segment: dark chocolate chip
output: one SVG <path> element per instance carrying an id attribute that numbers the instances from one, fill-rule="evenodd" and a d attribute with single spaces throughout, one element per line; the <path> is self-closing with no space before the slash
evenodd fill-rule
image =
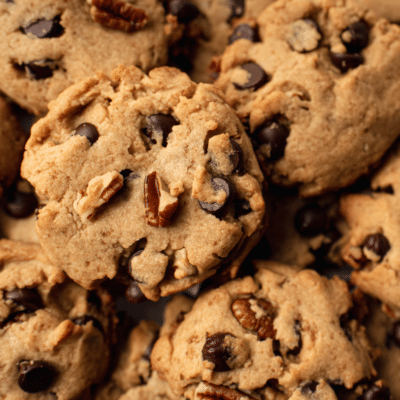
<path id="1" fill-rule="evenodd" d="M 243 152 L 240 146 L 235 140 L 231 139 L 229 139 L 233 150 L 233 153 L 229 155 L 230 160 L 233 166 L 233 169 L 235 173 L 242 174 L 243 172 L 243 166 L 244 162 L 243 157 Z"/>
<path id="2" fill-rule="evenodd" d="M 85 316 L 77 317 L 71 320 L 75 325 L 79 325 L 81 326 L 85 325 L 91 321 L 92 321 L 93 327 L 94 327 L 98 330 L 103 333 L 104 332 L 103 327 L 99 320 L 98 320 L 92 316 L 88 315 L 83 315 Z"/>
<path id="3" fill-rule="evenodd" d="M 245 4 L 245 0 L 229 0 L 229 2 L 228 3 L 231 10 L 231 13 L 228 19 L 228 23 L 229 22 L 234 18 L 242 17 L 244 13 Z"/>
<path id="4" fill-rule="evenodd" d="M 305 205 L 296 212 L 294 224 L 296 229 L 301 236 L 306 237 L 313 237 L 318 235 L 322 233 L 326 230 L 327 226 L 327 217 L 326 213 L 319 205 L 315 203 Z"/>
<path id="5" fill-rule="evenodd" d="M 44 19 L 39 19 L 20 29 L 28 36 L 33 36 L 40 39 L 45 38 L 53 38 L 61 36 L 64 30 L 60 23 L 60 18 L 61 17 L 57 16 L 50 20 Z"/>
<path id="6" fill-rule="evenodd" d="M 78 135 L 86 137 L 90 143 L 90 145 L 92 145 L 98 140 L 99 136 L 98 130 L 97 129 L 93 124 L 89 123 L 81 123 L 76 129 L 75 134 Z"/>
<path id="7" fill-rule="evenodd" d="M 235 87 L 239 90 L 243 90 L 250 89 L 257 90 L 265 84 L 267 83 L 269 79 L 268 76 L 262 68 L 258 65 L 252 62 L 248 62 L 241 65 L 241 68 L 246 71 L 249 75 L 247 82 L 243 84 L 234 83 Z"/>
<path id="8" fill-rule="evenodd" d="M 28 193 L 20 192 L 15 189 L 10 191 L 7 195 L 4 204 L 4 208 L 7 214 L 14 218 L 25 218 L 29 216 L 34 213 L 36 208 L 38 207 L 38 203 L 34 193 Z"/>
<path id="9" fill-rule="evenodd" d="M 273 348 L 273 352 L 275 356 L 279 356 L 282 357 L 282 354 L 280 348 L 280 344 L 279 340 L 273 339 L 273 344 L 272 342 Z"/>
<path id="10" fill-rule="evenodd" d="M 38 221 L 39 211 L 45 207 L 45 204 L 42 204 L 40 205 L 36 208 L 34 212 L 35 212 L 36 221 L 37 219 Z"/>
<path id="11" fill-rule="evenodd" d="M 346 48 L 349 53 L 358 53 L 367 46 L 369 38 L 369 28 L 365 21 L 359 21 L 354 23 L 348 27 L 343 31 L 341 35 L 341 39 Z"/>
<path id="12" fill-rule="evenodd" d="M 169 4 L 169 13 L 177 17 L 179 23 L 187 23 L 191 21 L 197 17 L 200 13 L 199 9 L 189 0 L 172 0 Z"/>
<path id="13" fill-rule="evenodd" d="M 347 72 L 350 69 L 354 69 L 363 64 L 364 60 L 363 56 L 361 54 L 353 53 L 338 53 L 330 52 L 330 58 L 333 65 L 339 69 L 343 73 Z"/>
<path id="14" fill-rule="evenodd" d="M 232 34 L 229 38 L 229 44 L 231 44 L 240 39 L 244 39 L 248 40 L 252 42 L 256 42 L 260 41 L 259 35 L 256 27 L 252 27 L 248 24 L 243 24 L 236 26 Z"/>
<path id="15" fill-rule="evenodd" d="M 232 336 L 227 333 L 218 333 L 211 336 L 207 337 L 205 344 L 202 351 L 203 360 L 211 361 L 214 365 L 214 371 L 218 372 L 222 372 L 230 370 L 227 362 L 231 356 L 231 349 L 224 344 L 224 340 L 226 336 Z"/>
<path id="16" fill-rule="evenodd" d="M 24 289 L 17 289 L 10 291 L 5 291 L 3 295 L 5 300 L 10 300 L 17 304 L 23 306 L 27 310 L 32 311 L 32 312 L 37 310 L 43 308 L 43 303 L 41 298 L 39 294 L 35 290 L 23 288 Z"/>
<path id="17" fill-rule="evenodd" d="M 151 139 L 153 143 L 156 143 L 158 138 L 162 136 L 162 146 L 165 147 L 167 146 L 167 141 L 168 135 L 171 133 L 173 126 L 180 124 L 171 115 L 159 114 L 155 114 L 148 117 L 146 117 L 147 123 L 146 135 Z"/>
<path id="18" fill-rule="evenodd" d="M 398 347 L 400 347 L 400 319 L 393 324 L 391 337 Z"/>
<path id="19" fill-rule="evenodd" d="M 49 388 L 53 380 L 54 376 L 54 369 L 50 365 L 43 361 L 22 361 L 18 363 L 19 372 L 18 381 L 19 386 L 24 392 L 31 393 L 37 393 L 45 390 Z"/>
<path id="20" fill-rule="evenodd" d="M 363 392 L 362 400 L 390 400 L 391 397 L 390 392 L 388 388 L 384 386 L 382 387 L 372 384 L 372 385 L 368 387 L 364 393 Z"/>
<path id="21" fill-rule="evenodd" d="M 28 63 L 25 63 L 21 66 L 25 68 L 26 73 L 30 79 L 38 80 L 42 80 L 53 76 L 53 70 L 57 68 L 53 60 L 46 59 L 44 60 L 35 60 Z"/>
<path id="22" fill-rule="evenodd" d="M 287 143 L 287 139 L 290 133 L 289 129 L 284 125 L 280 123 L 273 120 L 266 120 L 263 124 L 256 128 L 254 135 L 256 139 L 258 146 L 266 145 L 270 145 L 270 160 L 274 161 L 279 159 L 283 157 L 285 148 Z"/>
<path id="23" fill-rule="evenodd" d="M 216 192 L 222 190 L 226 193 L 226 198 L 224 204 L 214 203 L 210 203 L 199 201 L 199 204 L 202 209 L 212 214 L 216 214 L 219 212 L 229 203 L 233 196 L 234 189 L 232 184 L 228 178 L 222 177 L 213 177 L 211 183 L 213 188 Z"/>
<path id="24" fill-rule="evenodd" d="M 287 351 L 287 355 L 290 355 L 297 356 L 300 352 L 302 348 L 302 342 L 301 329 L 301 325 L 300 321 L 296 320 L 295 323 L 294 329 L 296 334 L 298 338 L 298 345 L 292 349 L 291 349 Z"/>
<path id="25" fill-rule="evenodd" d="M 318 385 L 318 382 L 312 381 L 306 383 L 301 387 L 301 391 L 302 395 L 309 396 L 315 393 L 316 389 Z"/>
<path id="26" fill-rule="evenodd" d="M 127 300 L 131 303 L 136 304 L 141 303 L 147 300 L 146 298 L 139 287 L 137 282 L 136 281 L 132 281 L 126 289 L 125 294 Z"/>
<path id="27" fill-rule="evenodd" d="M 390 244 L 388 240 L 384 235 L 380 233 L 376 233 L 376 234 L 369 235 L 365 240 L 363 246 L 364 247 L 370 250 L 382 259 L 390 249 L 391 248 Z"/>

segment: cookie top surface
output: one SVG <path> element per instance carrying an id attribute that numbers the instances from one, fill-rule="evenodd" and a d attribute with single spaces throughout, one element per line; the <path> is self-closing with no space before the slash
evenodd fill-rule
<path id="1" fill-rule="evenodd" d="M 49 398 L 53 395 L 60 400 L 75 399 L 93 384 L 101 380 L 107 368 L 109 355 L 109 345 L 113 314 L 109 295 L 105 291 L 89 292 L 67 279 L 65 274 L 59 269 L 49 264 L 39 245 L 11 241 L 3 239 L 0 243 L 0 260 L 2 267 L 0 274 L 0 339 L 2 355 L 0 373 L 1 382 L 0 393 L 1 397 L 7 400 L 40 399 Z"/>
<path id="2" fill-rule="evenodd" d="M 346 284 L 337 277 L 329 280 L 320 276 L 314 271 L 304 270 L 297 273 L 283 264 L 263 261 L 257 264 L 260 269 L 256 276 L 232 281 L 216 289 L 205 293 L 198 298 L 189 312 L 178 316 L 177 320 L 164 330 L 155 345 L 151 356 L 152 366 L 162 377 L 166 378 L 174 392 L 189 398 L 203 398 L 201 394 L 211 390 L 216 398 L 223 397 L 222 393 L 229 392 L 228 398 L 258 398 L 261 393 L 268 398 L 275 398 L 279 392 L 287 399 L 300 387 L 309 382 L 335 381 L 349 388 L 364 377 L 370 377 L 374 372 L 368 352 L 369 347 L 363 330 L 356 321 L 346 317 L 352 303 Z"/>
<path id="3" fill-rule="evenodd" d="M 253 43 L 248 40 L 237 40 L 225 50 L 221 60 L 221 73 L 215 85 L 224 91 L 228 103 L 235 108 L 241 118 L 249 121 L 249 127 L 263 168 L 275 183 L 289 186 L 298 185 L 301 196 L 312 196 L 350 184 L 382 156 L 399 134 L 400 104 L 399 86 L 400 56 L 400 27 L 382 19 L 377 19 L 374 13 L 358 6 L 351 0 L 342 1 L 322 0 L 280 0 L 270 5 L 258 18 L 260 42 Z"/>
<path id="4" fill-rule="evenodd" d="M 51 105 L 49 114 L 33 126 L 23 165 L 23 173 L 39 193 L 49 199 L 47 205 L 39 210 L 36 228 L 41 243 L 49 257 L 60 265 L 73 280 L 89 289 L 101 279 L 114 277 L 120 264 L 125 264 L 145 295 L 152 299 L 185 289 L 212 275 L 221 264 L 230 260 L 226 258 L 235 254 L 261 229 L 265 206 L 261 191 L 262 175 L 248 138 L 233 111 L 222 99 L 212 86 L 203 84 L 195 85 L 186 75 L 173 68 L 164 67 L 152 70 L 148 76 L 135 67 L 120 67 L 113 72 L 112 80 L 100 73 L 69 88 Z"/>
<path id="5" fill-rule="evenodd" d="M 343 195 L 340 202 L 340 211 L 346 220 L 350 228 L 346 244 L 342 250 L 342 258 L 356 270 L 352 274 L 352 280 L 363 291 L 400 310 L 400 297 L 399 293 L 400 281 L 398 274 L 400 270 L 399 253 L 400 230 L 397 222 L 400 217 L 399 197 L 400 189 L 400 147 L 396 146 L 377 173 L 372 177 L 371 184 L 371 190 L 367 193 Z"/>
<path id="6" fill-rule="evenodd" d="M 400 12 L 399 5 L 397 0 L 381 0 L 378 2 L 374 0 L 357 0 L 362 4 L 375 11 L 376 14 L 396 23 L 400 23 Z"/>
<path id="7" fill-rule="evenodd" d="M 167 41 L 164 31 L 164 9 L 158 0 L 121 1 L 97 0 L 90 1 L 91 5 L 83 0 L 41 1 L 18 0 L 1 2 L 0 7 L 0 48 L 1 52 L 0 67 L 3 71 L 0 89 L 23 107 L 36 114 L 41 114 L 47 112 L 47 103 L 57 97 L 59 93 L 70 85 L 92 75 L 99 70 L 109 73 L 120 64 L 127 65 L 135 65 L 147 71 L 166 62 L 167 52 Z"/>

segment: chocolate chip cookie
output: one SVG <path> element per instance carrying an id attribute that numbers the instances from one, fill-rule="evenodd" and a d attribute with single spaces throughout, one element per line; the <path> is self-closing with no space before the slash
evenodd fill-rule
<path id="1" fill-rule="evenodd" d="M 245 399 L 272 398 L 290 398 L 299 388 L 307 391 L 306 387 L 311 384 L 313 392 L 318 385 L 337 384 L 349 388 L 362 379 L 371 377 L 375 373 L 369 354 L 369 346 L 362 327 L 351 316 L 352 301 L 346 283 L 335 277 L 330 280 L 322 277 L 312 270 L 303 270 L 297 273 L 291 267 L 274 262 L 262 261 L 256 263 L 258 271 L 254 278 L 250 276 L 232 281 L 216 289 L 204 293 L 198 298 L 189 312 L 179 314 L 175 321 L 165 327 L 154 347 L 151 357 L 152 366 L 169 384 L 175 393 L 191 399 L 214 398 Z"/>
<path id="2" fill-rule="evenodd" d="M 51 105 L 49 114 L 33 126 L 21 172 L 33 185 L 38 193 L 48 199 L 46 206 L 38 210 L 36 228 L 40 242 L 51 260 L 58 262 L 72 279 L 87 288 L 93 288 L 101 279 L 114 277 L 118 269 L 127 271 L 145 296 L 153 300 L 190 287 L 212 275 L 222 266 L 234 275 L 241 261 L 258 241 L 264 229 L 264 203 L 261 186 L 263 178 L 249 140 L 234 112 L 211 85 L 193 83 L 187 75 L 173 68 L 165 67 L 152 70 L 147 77 L 138 67 L 120 67 L 114 70 L 111 79 L 101 73 L 69 88 Z"/>
<path id="3" fill-rule="evenodd" d="M 60 400 L 76 399 L 80 395 L 87 392 L 91 385 L 101 380 L 108 366 L 110 336 L 114 324 L 111 297 L 103 290 L 89 292 L 67 279 L 63 272 L 49 263 L 39 245 L 11 241 L 3 239 L 0 243 L 0 261 L 2 268 L 0 275 L 0 339 L 2 355 L 0 363 L 0 398 L 15 400 L 53 398 Z"/>
<path id="4" fill-rule="evenodd" d="M 1 1 L 0 6 L 0 67 L 2 74 L 0 89 L 20 105 L 36 114 L 41 114 L 47 112 L 47 103 L 57 97 L 59 93 L 72 84 L 92 75 L 99 70 L 109 73 L 120 64 L 127 65 L 135 65 L 147 71 L 153 67 L 165 64 L 167 56 L 167 40 L 164 30 L 164 10 L 159 0 L 140 0 L 133 2 L 129 0 L 82 0 L 42 1 L 19 0 L 17 1 Z"/>
<path id="5" fill-rule="evenodd" d="M 341 1 L 315 0 L 279 0 L 269 6 L 258 18 L 260 42 L 251 43 L 247 40 L 237 40 L 227 48 L 221 60 L 220 76 L 215 85 L 225 93 L 228 102 L 248 124 L 257 154 L 265 173 L 277 184 L 287 186 L 298 186 L 301 196 L 311 196 L 349 185 L 378 161 L 400 134 L 400 93 L 398 89 L 400 70 L 400 27 L 376 16 L 366 8 L 360 7 L 352 0 Z"/>

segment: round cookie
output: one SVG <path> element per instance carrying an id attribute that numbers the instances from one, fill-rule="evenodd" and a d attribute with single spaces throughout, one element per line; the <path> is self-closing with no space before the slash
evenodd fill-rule
<path id="1" fill-rule="evenodd" d="M 342 196 L 340 202 L 340 211 L 350 228 L 346 243 L 342 249 L 342 259 L 356 269 L 352 274 L 352 281 L 363 291 L 400 310 L 400 281 L 399 277 L 400 265 L 399 243 L 400 239 L 400 228 L 398 222 L 400 218 L 400 210 L 398 197 L 400 192 L 400 146 L 397 145 L 380 169 L 373 177 L 371 181 L 371 189 L 369 193 L 350 194 Z"/>
<path id="2" fill-rule="evenodd" d="M 238 40 L 227 48 L 221 59 L 221 73 L 215 85 L 225 93 L 228 102 L 243 120 L 248 121 L 257 154 L 265 173 L 277 184 L 287 186 L 298 185 L 301 196 L 311 196 L 349 185 L 378 161 L 400 133 L 400 27 L 378 17 L 352 0 L 279 0 L 269 6 L 258 18 L 259 31 L 261 42 L 252 43 L 248 40 Z"/>
<path id="3" fill-rule="evenodd" d="M 108 366 L 110 337 L 113 325 L 113 314 L 110 297 L 105 291 L 89 292 L 68 280 L 63 272 L 49 263 L 39 245 L 11 241 L 3 239 L 0 243 L 0 260 L 2 267 L 0 274 L 0 341 L 1 345 L 0 380 L 0 397 L 6 400 L 14 400 L 54 398 L 61 400 L 72 400 L 89 391 L 89 386 L 102 380 Z"/>
<path id="4" fill-rule="evenodd" d="M 4 98 L 0 96 L 0 199 L 5 188 L 11 185 L 19 170 L 25 143 L 27 138 L 21 128 L 9 105 Z"/>
<path id="5" fill-rule="evenodd" d="M 159 0 L 140 0 L 136 1 L 112 0 L 63 0 L 59 1 L 47 0 L 20 0 L 0 2 L 0 67 L 2 74 L 0 89 L 20 105 L 36 114 L 46 113 L 48 102 L 56 98 L 60 92 L 72 84 L 90 76 L 99 70 L 109 73 L 119 65 L 135 65 L 146 71 L 157 66 L 165 64 L 167 57 L 167 39 L 164 30 L 164 10 Z"/>
<path id="6" fill-rule="evenodd" d="M 40 195 L 48 199 L 47 205 L 39 210 L 36 228 L 40 242 L 48 256 L 62 267 L 72 279 L 87 288 L 95 287 L 101 279 L 114 277 L 118 269 L 127 270 L 147 297 L 153 300 L 190 287 L 212 275 L 222 266 L 234 276 L 240 263 L 263 233 L 265 208 L 261 186 L 263 178 L 249 140 L 235 114 L 211 85 L 193 83 L 185 74 L 173 68 L 165 67 L 152 70 L 147 77 L 139 68 L 122 66 L 113 71 L 112 80 L 100 73 L 69 88 L 50 104 L 48 115 L 33 126 L 22 168 L 22 175 L 30 181 Z"/>
<path id="7" fill-rule="evenodd" d="M 363 378 L 369 378 L 375 373 L 369 354 L 369 346 L 362 327 L 351 316 L 352 301 L 345 282 L 336 277 L 329 280 L 318 275 L 315 271 L 307 270 L 296 272 L 290 267 L 278 263 L 262 261 L 256 263 L 258 271 L 254 278 L 250 276 L 232 281 L 216 289 L 204 293 L 198 298 L 189 312 L 179 315 L 175 321 L 164 329 L 154 347 L 151 357 L 152 366 L 162 378 L 166 379 L 174 392 L 190 399 L 212 398 L 253 399 L 263 398 L 286 399 L 311 382 L 314 388 L 321 383 L 323 387 L 328 382 L 342 385 L 349 389 Z"/>

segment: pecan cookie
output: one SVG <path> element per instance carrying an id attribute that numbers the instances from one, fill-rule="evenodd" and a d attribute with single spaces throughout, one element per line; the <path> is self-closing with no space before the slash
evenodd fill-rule
<path id="1" fill-rule="evenodd" d="M 400 27 L 383 19 L 378 19 L 373 12 L 359 6 L 352 0 L 280 0 L 270 5 L 258 18 L 260 42 L 251 43 L 247 40 L 237 40 L 225 50 L 221 60 L 221 74 L 215 85 L 225 93 L 228 103 L 235 108 L 242 119 L 248 121 L 257 154 L 265 173 L 277 184 L 287 186 L 298 185 L 301 196 L 311 196 L 349 185 L 378 161 L 400 133 L 400 93 L 399 89 L 400 67 Z"/>
<path id="2" fill-rule="evenodd" d="M 112 80 L 100 73 L 69 88 L 51 105 L 49 114 L 33 126 L 22 169 L 23 174 L 48 201 L 47 205 L 39 210 L 36 228 L 41 244 L 51 260 L 57 261 L 72 279 L 87 288 L 94 287 L 101 279 L 114 277 L 119 269 L 128 271 L 145 296 L 153 300 L 190 287 L 212 275 L 222 266 L 234 275 L 240 262 L 257 242 L 264 228 L 264 202 L 261 191 L 262 174 L 245 131 L 233 111 L 211 85 L 193 83 L 185 74 L 173 68 L 165 67 L 152 70 L 147 77 L 139 68 L 122 66 L 113 71 Z"/>
<path id="3" fill-rule="evenodd" d="M 110 339 L 114 322 L 110 296 L 104 291 L 89 292 L 68 280 L 63 272 L 49 263 L 39 245 L 11 241 L 3 239 L 0 243 L 0 261 L 2 268 L 0 275 L 0 339 L 2 354 L 0 365 L 0 398 L 7 400 L 13 400 L 55 398 L 59 400 L 71 400 L 88 391 L 91 384 L 101 381 L 108 365 Z"/>
<path id="4" fill-rule="evenodd" d="M 83 0 L 62 0 L 58 1 L 46 0 L 20 0 L 16 1 L 1 1 L 0 6 L 0 67 L 2 74 L 0 89 L 23 107 L 36 114 L 46 113 L 48 102 L 56 98 L 60 92 L 72 84 L 92 75 L 99 70 L 109 73 L 120 64 L 127 65 L 135 65 L 146 71 L 157 66 L 165 64 L 167 57 L 167 41 L 164 29 L 164 10 L 159 0 L 91 0 L 87 3 Z"/>
<path id="5" fill-rule="evenodd" d="M 4 98 L 0 96 L 0 176 L 0 199 L 5 188 L 11 185 L 19 170 L 25 143 L 27 138 L 21 128 L 9 105 Z"/>
<path id="6" fill-rule="evenodd" d="M 375 374 L 369 354 L 369 346 L 362 327 L 351 316 L 352 301 L 345 282 L 336 277 L 330 280 L 322 277 L 312 270 L 303 270 L 297 273 L 290 267 L 274 262 L 261 261 L 256 263 L 258 271 L 254 278 L 249 276 L 239 280 L 234 280 L 218 288 L 205 293 L 198 298 L 189 312 L 179 314 L 174 322 L 165 327 L 151 354 L 152 367 L 167 381 L 175 393 L 191 399 L 217 398 L 236 399 L 257 399 L 261 398 L 286 399 L 295 394 L 296 390 L 312 384 L 313 392 L 319 383 L 323 387 L 329 382 L 350 388 L 361 379 L 370 377 Z"/>
<path id="7" fill-rule="evenodd" d="M 371 181 L 371 190 L 361 193 L 342 196 L 340 203 L 340 211 L 348 223 L 350 230 L 346 244 L 342 250 L 342 259 L 356 269 L 352 274 L 352 281 L 363 291 L 377 298 L 391 306 L 400 309 L 400 280 L 399 276 L 400 264 L 397 244 L 400 240 L 400 228 L 398 222 L 400 218 L 399 194 L 400 190 L 400 146 L 397 145 L 380 169 L 373 177 Z"/>

